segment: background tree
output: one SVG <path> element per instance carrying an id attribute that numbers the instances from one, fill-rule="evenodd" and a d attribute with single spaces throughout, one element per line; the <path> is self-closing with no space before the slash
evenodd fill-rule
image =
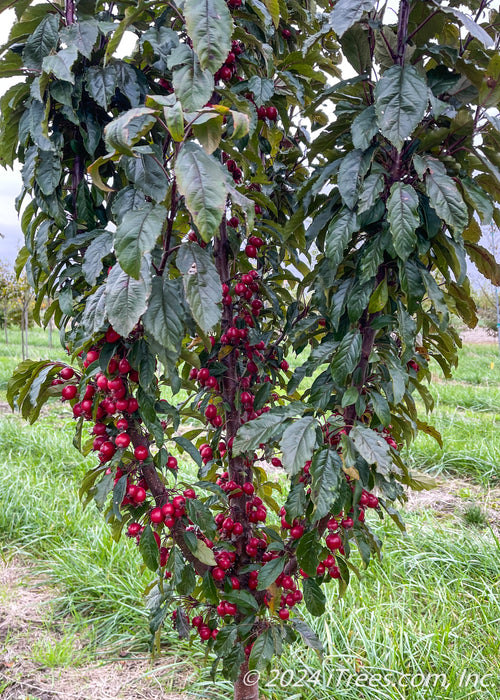
<path id="1" fill-rule="evenodd" d="M 56 394 L 71 402 L 78 423 L 76 443 L 85 453 L 95 450 L 100 463 L 86 475 L 80 492 L 86 504 L 94 497 L 118 539 L 122 530 L 136 539 L 145 563 L 159 577 L 148 598 L 151 631 L 159 648 L 161 628 L 171 610 L 179 636 L 199 635 L 235 684 L 236 699 L 259 697 L 247 671 L 264 669 L 283 646 L 299 639 L 320 651 L 321 643 L 300 616 L 301 605 L 319 617 L 325 610 L 324 585 L 333 579 L 342 593 L 357 568 L 349 558 L 356 548 L 365 564 L 382 546 L 366 515 L 369 508 L 405 527 L 391 503 L 404 498 L 404 486 L 423 487 L 409 471 L 399 450 L 421 429 L 440 440 L 439 434 L 416 414 L 415 394 L 431 409 L 432 400 L 425 386 L 432 357 L 449 377 L 460 341 L 449 320 L 452 312 L 472 326 L 477 321 L 466 275 L 466 252 L 488 278 L 500 283 L 499 265 L 480 244 L 475 212 L 485 222 L 498 218 L 498 102 L 500 95 L 497 13 L 486 0 L 465 3 L 473 17 L 452 5 L 401 0 L 395 13 L 374 0 L 305 3 L 250 0 L 188 0 L 181 6 L 148 0 L 138 3 L 85 0 L 38 5 L 22 0 L 14 4 L 18 18 L 0 64 L 0 74 L 26 77 L 2 98 L 1 152 L 5 164 L 23 162 L 22 225 L 27 242 L 18 259 L 36 290 L 35 317 L 45 296 L 53 300 L 42 321 L 53 317 L 75 366 L 50 361 L 21 363 L 9 386 L 9 400 L 33 422 L 46 398 Z M 115 51 L 127 29 L 138 36 L 131 58 L 118 59 Z M 178 466 L 178 456 L 199 466 L 195 483 Z M 354 76 L 338 82 L 341 57 L 350 63 Z M 271 466 L 284 474 L 279 484 L 265 473 Z M 288 367 L 291 353 L 299 359 L 294 373 Z"/>

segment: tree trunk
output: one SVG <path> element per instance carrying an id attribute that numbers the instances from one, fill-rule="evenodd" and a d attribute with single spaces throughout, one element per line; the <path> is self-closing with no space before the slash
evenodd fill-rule
<path id="1" fill-rule="evenodd" d="M 7 302 L 4 306 L 4 322 L 5 342 L 7 346 L 9 344 L 8 335 L 8 307 Z"/>
<path id="2" fill-rule="evenodd" d="M 24 360 L 28 357 L 29 352 L 28 343 L 28 336 L 29 314 L 28 310 L 29 308 L 30 293 L 25 292 L 24 301 L 23 299 L 22 321 L 24 328 L 24 337 L 25 349 L 23 353 Z"/>
<path id="3" fill-rule="evenodd" d="M 22 357 L 23 361 L 26 359 L 25 352 L 24 329 L 24 316 L 25 315 L 21 314 L 21 339 L 22 353 Z"/>
<path id="4" fill-rule="evenodd" d="M 259 700 L 259 671 L 249 671 L 248 666 L 248 661 L 246 661 L 242 664 L 240 674 L 234 686 L 234 700 Z"/>
<path id="5" fill-rule="evenodd" d="M 52 349 L 52 342 L 53 324 L 52 319 L 50 319 L 48 326 L 48 338 L 49 348 Z"/>

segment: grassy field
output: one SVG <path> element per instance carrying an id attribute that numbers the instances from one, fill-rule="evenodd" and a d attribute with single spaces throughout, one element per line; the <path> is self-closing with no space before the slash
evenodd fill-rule
<path id="1" fill-rule="evenodd" d="M 354 580 L 346 596 L 339 600 L 334 586 L 330 586 L 328 612 L 322 621 L 307 619 L 326 643 L 324 660 L 299 647 L 286 654 L 271 675 L 262 679 L 262 695 L 270 700 L 390 699 L 415 700 L 438 698 L 497 700 L 500 695 L 500 543 L 489 528 L 468 524 L 453 515 L 428 509 L 407 514 L 408 535 L 401 535 L 391 523 L 377 525 L 385 543 L 383 560 L 362 573 L 362 581 Z M 77 497 L 78 482 L 93 460 L 82 458 L 71 445 L 72 431 L 68 409 L 57 404 L 32 428 L 16 416 L 5 412 L 0 415 L 0 540 L 4 559 L 15 556 L 32 563 L 54 587 L 53 619 L 64 625 L 64 633 L 53 645 L 34 644 L 32 655 L 41 668 L 57 670 L 70 663 L 76 666 L 98 660 L 108 664 L 121 653 L 147 652 L 148 626 L 142 595 L 151 575 L 142 571 L 134 543 L 124 540 L 115 544 L 93 503 L 83 512 Z M 443 433 L 444 449 L 420 437 L 408 455 L 414 467 L 449 476 L 450 472 L 485 484 L 499 478 L 500 360 L 495 346 L 469 346 L 461 353 L 461 364 L 452 382 L 444 382 L 437 373 L 431 387 L 437 404 L 432 420 Z M 175 653 L 191 674 L 188 697 L 231 698 L 231 688 L 224 680 L 212 682 L 202 664 L 204 650 L 199 644 L 180 643 L 168 629 L 165 633 L 166 653 Z M 0 397 L 3 401 L 7 378 L 18 360 L 18 345 L 0 344 Z M 42 331 L 32 331 L 30 357 L 63 356 L 55 347 L 51 352 Z M 79 639 L 86 636 L 83 652 Z"/>

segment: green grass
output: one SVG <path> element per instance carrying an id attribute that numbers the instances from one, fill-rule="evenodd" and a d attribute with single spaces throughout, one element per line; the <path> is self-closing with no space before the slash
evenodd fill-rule
<path id="1" fill-rule="evenodd" d="M 320 621 L 305 617 L 325 643 L 325 657 L 320 661 L 315 653 L 299 646 L 287 651 L 270 676 L 262 677 L 261 694 L 270 700 L 358 700 L 424 700 L 438 698 L 497 700 L 500 694 L 500 544 L 489 530 L 477 527 L 474 513 L 460 521 L 452 517 L 438 519 L 430 512 L 407 514 L 408 536 L 401 535 L 390 522 L 377 525 L 385 544 L 383 560 L 362 573 L 361 582 L 354 578 L 344 599 L 337 598 L 336 585 L 329 586 L 327 613 Z M 141 595 L 153 577 L 142 570 L 135 544 L 125 538 L 116 544 L 93 503 L 83 512 L 77 497 L 78 484 L 93 458 L 84 459 L 71 445 L 73 431 L 68 409 L 56 403 L 36 426 L 29 427 L 18 416 L 0 415 L 0 544 L 4 557 L 19 553 L 34 560 L 56 590 L 54 616 L 65 620 L 65 632 L 51 645 L 35 647 L 32 657 L 42 666 L 57 668 L 86 662 L 94 654 L 109 661 L 121 649 L 147 652 L 148 634 L 147 615 Z M 498 475 L 500 443 L 498 434 L 500 369 L 495 346 L 465 348 L 464 361 L 452 384 L 436 379 L 431 387 L 437 403 L 433 420 L 442 431 L 446 449 L 442 451 L 427 436 L 420 437 L 409 455 L 415 467 L 442 472 L 452 470 L 481 479 Z M 203 665 L 204 649 L 200 644 L 178 643 L 167 621 L 164 639 L 167 652 L 175 651 L 180 664 L 187 664 L 196 676 L 188 688 L 193 697 L 231 698 L 231 685 L 222 679 L 212 683 Z M 0 347 L 0 382 L 4 382 L 20 357 L 14 346 Z M 33 333 L 33 354 L 50 355 L 45 336 Z M 474 687 L 474 676 L 467 685 L 463 679 L 473 674 L 489 674 L 486 688 Z M 78 647 L 78 637 L 85 631 L 86 648 Z M 444 674 L 449 687 L 443 687 L 444 678 L 425 674 Z"/>
<path id="2" fill-rule="evenodd" d="M 430 386 L 435 402 L 435 409 L 428 419 L 441 433 L 443 440 L 443 450 L 434 439 L 422 433 L 408 451 L 409 462 L 414 469 L 426 469 L 435 474 L 450 472 L 472 477 L 484 482 L 500 479 L 500 360 L 497 345 L 473 345 L 462 348 L 458 365 L 452 380 L 444 380 L 437 369 Z M 425 415 L 423 406 L 419 404 L 421 412 Z"/>

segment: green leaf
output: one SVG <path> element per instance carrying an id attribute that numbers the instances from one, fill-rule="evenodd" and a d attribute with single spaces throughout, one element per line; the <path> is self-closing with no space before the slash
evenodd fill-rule
<path id="1" fill-rule="evenodd" d="M 310 473 L 312 481 L 311 488 L 311 499 L 315 505 L 313 522 L 316 522 L 329 513 L 332 505 L 338 494 L 342 475 L 342 460 L 338 453 L 334 450 L 328 449 L 324 449 L 319 451 L 314 455 L 310 469 Z M 311 576 L 315 574 L 308 571 Z"/>
<path id="2" fill-rule="evenodd" d="M 375 90 L 375 107 L 379 123 L 380 132 L 400 151 L 406 138 L 411 135 L 424 116 L 428 101 L 428 90 L 425 78 L 422 77 L 412 65 L 402 66 L 394 65 L 385 72 L 377 84 Z"/>
<path id="3" fill-rule="evenodd" d="M 390 448 L 386 441 L 381 434 L 365 426 L 358 425 L 353 427 L 349 435 L 359 453 L 366 461 L 369 465 L 376 464 L 380 473 L 388 474 L 391 464 Z"/>
<path id="4" fill-rule="evenodd" d="M 253 93 L 256 106 L 259 107 L 265 105 L 274 96 L 274 81 L 268 78 L 262 78 L 258 76 L 252 76 L 248 82 L 248 90 Z"/>
<path id="5" fill-rule="evenodd" d="M 207 154 L 212 154 L 219 146 L 222 137 L 223 121 L 222 115 L 216 115 L 211 119 L 199 124 L 195 123 L 193 126 L 193 132 Z"/>
<path id="6" fill-rule="evenodd" d="M 221 164 L 213 157 L 209 155 L 199 146 L 192 142 L 188 142 L 182 147 L 175 164 L 175 171 L 179 192 L 184 196 L 187 207 L 200 234 L 204 241 L 208 242 L 216 235 L 224 213 L 226 200 L 225 174 Z"/>
<path id="7" fill-rule="evenodd" d="M 388 219 L 393 240 L 393 244 L 397 254 L 402 260 L 406 260 L 414 250 L 417 242 L 416 234 L 416 230 L 420 224 L 420 219 L 418 210 L 419 202 L 418 195 L 411 185 L 396 182 L 392 185 L 387 205 Z"/>
<path id="8" fill-rule="evenodd" d="M 107 110 L 118 86 L 116 72 L 113 66 L 99 67 L 101 66 L 92 66 L 86 71 L 85 78 L 85 85 L 90 97 L 102 107 Z"/>
<path id="9" fill-rule="evenodd" d="M 249 659 L 249 669 L 261 671 L 269 664 L 274 654 L 275 648 L 275 643 L 272 628 L 267 628 L 258 636 L 253 644 Z"/>
<path id="10" fill-rule="evenodd" d="M 201 562 L 209 566 L 216 566 L 216 560 L 213 551 L 201 540 L 194 537 L 193 540 L 185 536 L 186 543 L 193 555 Z M 183 533 L 186 535 L 191 533 Z"/>
<path id="11" fill-rule="evenodd" d="M 309 612 L 314 616 L 322 616 L 325 611 L 325 606 L 326 600 L 323 592 L 317 582 L 313 578 L 309 578 L 303 580 L 303 587 L 304 601 Z"/>
<path id="12" fill-rule="evenodd" d="M 370 394 L 370 398 L 372 402 L 375 413 L 377 417 L 380 421 L 383 426 L 386 427 L 390 424 L 391 420 L 391 414 L 389 405 L 386 399 L 380 393 L 373 391 Z"/>
<path id="13" fill-rule="evenodd" d="M 163 202 L 167 196 L 169 184 L 165 171 L 160 163 L 150 154 L 141 154 L 137 157 L 124 156 L 121 161 L 127 176 L 135 185 L 136 190 L 141 189 L 145 196 L 157 202 Z M 143 207 L 144 199 L 140 206 L 132 207 L 138 209 Z"/>
<path id="14" fill-rule="evenodd" d="M 43 71 L 48 74 L 50 73 L 59 79 L 74 84 L 75 80 L 75 77 L 71 69 L 77 57 L 77 49 L 72 47 L 61 50 L 44 58 L 42 64 Z"/>
<path id="15" fill-rule="evenodd" d="M 124 498 L 126 494 L 127 484 L 127 476 L 123 475 L 117 482 L 114 486 L 112 496 L 112 507 L 113 513 L 116 519 L 121 522 L 123 518 L 121 511 L 121 505 Z"/>
<path id="16" fill-rule="evenodd" d="M 181 245 L 177 255 L 177 266 L 183 277 L 183 281 L 186 298 L 194 318 L 204 333 L 208 333 L 219 321 L 221 317 L 221 282 L 213 261 L 212 255 L 194 242 Z"/>
<path id="17" fill-rule="evenodd" d="M 184 13 L 188 35 L 192 41 L 194 50 L 198 56 L 202 70 L 209 69 L 213 74 L 223 65 L 230 50 L 233 25 L 230 12 L 225 0 L 186 0 L 184 7 Z"/>
<path id="18" fill-rule="evenodd" d="M 319 551 L 320 549 L 317 530 L 313 529 L 302 536 L 299 541 L 296 549 L 297 563 L 308 575 L 313 577 L 316 576 L 316 570 L 319 563 Z"/>
<path id="19" fill-rule="evenodd" d="M 177 100 L 172 106 L 168 106 L 164 108 L 165 122 L 173 139 L 178 142 L 182 141 L 184 137 L 184 116 L 181 102 Z"/>
<path id="20" fill-rule="evenodd" d="M 258 586 L 257 590 L 261 591 L 266 589 L 275 582 L 277 577 L 282 573 L 285 565 L 285 558 L 283 556 L 271 560 L 265 564 L 259 572 L 258 581 Z"/>
<path id="21" fill-rule="evenodd" d="M 148 133 L 156 121 L 153 110 L 146 107 L 136 107 L 124 113 L 112 121 L 105 127 L 104 134 L 107 147 L 110 152 L 114 151 L 132 156 L 135 156 L 132 147 L 147 133 Z"/>
<path id="22" fill-rule="evenodd" d="M 491 199 L 484 189 L 479 186 L 471 177 L 465 177 L 461 179 L 464 186 L 464 193 L 466 200 L 470 202 L 481 218 L 483 223 L 489 223 L 493 216 L 493 207 Z"/>
<path id="23" fill-rule="evenodd" d="M 426 161 L 427 168 L 425 174 L 425 178 L 426 190 L 432 206 L 435 210 L 438 216 L 459 233 L 461 233 L 467 225 L 469 217 L 467 207 L 453 179 L 442 172 L 442 168 L 435 165 L 440 162 L 428 157 Z"/>
<path id="24" fill-rule="evenodd" d="M 280 444 L 280 448 L 282 452 L 282 462 L 285 469 L 292 476 L 298 473 L 302 470 L 306 462 L 312 458 L 313 451 L 317 445 L 317 431 L 318 423 L 314 417 L 304 417 L 288 426 L 283 434 Z"/>
<path id="25" fill-rule="evenodd" d="M 356 229 L 357 225 L 357 217 L 354 212 L 344 209 L 330 224 L 327 231 L 325 242 L 325 252 L 333 267 L 338 266 L 344 255 L 344 251 L 351 239 L 352 235 Z"/>
<path id="26" fill-rule="evenodd" d="M 218 605 L 219 599 L 218 592 L 213 578 L 210 571 L 206 571 L 203 576 L 202 585 L 202 590 L 204 595 L 208 602 L 210 602 L 215 605 Z"/>
<path id="27" fill-rule="evenodd" d="M 232 452 L 235 456 L 258 448 L 259 444 L 263 444 L 268 443 L 280 436 L 282 432 L 283 425 L 286 420 L 286 416 L 274 415 L 269 413 L 265 413 L 259 417 L 242 425 L 237 432 L 233 445 Z"/>
<path id="28" fill-rule="evenodd" d="M 225 599 L 229 602 L 235 603 L 241 611 L 245 613 L 256 613 L 259 609 L 259 605 L 254 596 L 248 591 L 241 589 L 237 590 L 233 590 L 225 593 Z"/>
<path id="29" fill-rule="evenodd" d="M 85 278 L 89 285 L 95 285 L 97 278 L 103 270 L 103 258 L 112 252 L 113 234 L 107 231 L 95 231 L 96 236 L 87 249 L 84 256 L 82 267 L 82 271 Z"/>
<path id="30" fill-rule="evenodd" d="M 145 564 L 151 571 L 155 572 L 158 570 L 159 562 L 159 549 L 151 527 L 148 523 L 141 534 L 139 545 L 139 550 Z"/>
<path id="31" fill-rule="evenodd" d="M 104 474 L 103 478 L 99 482 L 92 491 L 94 495 L 94 500 L 98 508 L 102 509 L 106 501 L 109 494 L 113 491 L 114 481 L 114 473 Z M 83 493 L 80 492 L 80 498 L 83 498 Z M 99 475 L 98 471 L 95 476 Z"/>
<path id="32" fill-rule="evenodd" d="M 278 28 L 280 20 L 280 11 L 279 0 L 264 0 L 264 4 L 265 4 L 272 18 L 274 26 Z"/>
<path id="33" fill-rule="evenodd" d="M 172 80 L 176 96 L 177 96 L 185 110 L 190 111 L 196 111 L 202 108 L 210 99 L 214 89 L 214 78 L 212 72 L 208 70 L 202 70 L 197 56 L 191 48 L 185 45 L 181 45 L 173 50 L 168 59 L 168 66 L 172 71 Z"/>
<path id="34" fill-rule="evenodd" d="M 112 326 L 120 335 L 127 337 L 136 325 L 147 307 L 147 302 L 151 288 L 151 280 L 148 260 L 144 257 L 142 265 L 140 279 L 136 280 L 123 271 L 118 264 L 114 265 L 107 279 L 106 290 L 106 312 Z"/>
<path id="35" fill-rule="evenodd" d="M 51 151 L 38 150 L 38 158 L 35 165 L 35 179 L 43 194 L 48 196 L 54 192 L 59 184 L 62 173 L 62 167 L 60 155 Z"/>
<path id="36" fill-rule="evenodd" d="M 343 202 L 349 209 L 353 209 L 358 199 L 358 192 L 363 171 L 363 151 L 356 149 L 345 155 L 341 162 L 338 174 L 338 186 Z"/>
<path id="37" fill-rule="evenodd" d="M 157 277 L 153 278 L 151 295 L 149 301 L 147 310 L 143 317 L 143 323 L 146 333 L 151 335 L 161 346 L 174 353 L 179 354 L 184 333 L 184 312 L 179 300 L 183 297 L 177 280 L 171 280 L 164 275 L 163 278 Z"/>
<path id="38" fill-rule="evenodd" d="M 60 35 L 61 41 L 68 46 L 75 47 L 80 54 L 90 59 L 93 48 L 97 40 L 98 34 L 98 23 L 94 18 L 82 21 L 78 21 L 61 30 Z"/>
<path id="39" fill-rule="evenodd" d="M 455 8 L 442 6 L 440 9 L 445 12 L 452 14 L 458 19 L 469 33 L 483 44 L 486 49 L 494 46 L 494 39 L 476 22 L 468 15 Z"/>
<path id="40" fill-rule="evenodd" d="M 500 266 L 493 255 L 493 254 L 480 245 L 470 242 L 466 242 L 465 245 L 466 250 L 470 258 L 480 272 L 496 286 L 500 286 Z"/>
<path id="41" fill-rule="evenodd" d="M 86 299 L 85 309 L 82 315 L 81 323 L 85 333 L 91 337 L 98 332 L 102 331 L 107 324 L 106 303 L 106 285 L 101 285 L 93 294 L 89 295 Z"/>
<path id="42" fill-rule="evenodd" d="M 161 235 L 164 223 L 167 216 L 167 210 L 161 206 L 154 206 L 147 202 L 142 209 L 130 211 L 123 218 L 116 229 L 114 243 L 116 255 L 121 267 L 125 272 L 136 280 L 140 279 L 142 259 L 144 255 L 152 250 L 156 241 Z"/>
<path id="43" fill-rule="evenodd" d="M 192 458 L 199 467 L 203 466 L 202 465 L 202 459 L 199 451 L 193 444 L 189 439 L 184 436 L 177 436 L 172 439 L 180 446 L 182 450 L 187 452 Z"/>
<path id="44" fill-rule="evenodd" d="M 360 20 L 364 12 L 370 12 L 376 4 L 376 0 L 338 0 L 329 18 L 329 26 L 336 32 L 339 37 L 343 35 L 350 27 Z"/>
<path id="45" fill-rule="evenodd" d="M 347 333 L 336 348 L 330 367 L 331 374 L 333 379 L 336 384 L 343 385 L 348 375 L 353 372 L 359 360 L 361 353 L 362 338 L 358 330 L 354 330 Z"/>
<path id="46" fill-rule="evenodd" d="M 321 641 L 314 631 L 310 628 L 308 624 L 302 620 L 298 619 L 294 619 L 292 622 L 293 626 L 300 635 L 305 645 L 310 648 L 323 654 L 324 649 L 323 645 Z"/>
<path id="47" fill-rule="evenodd" d="M 186 500 L 186 509 L 190 520 L 199 527 L 202 533 L 210 538 L 214 537 L 217 531 L 217 530 L 213 516 L 208 506 L 198 499 L 190 499 L 192 498 Z"/>
<path id="48" fill-rule="evenodd" d="M 47 14 L 36 28 L 30 35 L 26 42 L 23 53 L 24 66 L 29 69 L 41 71 L 43 59 L 57 48 L 59 36 L 58 34 L 59 26 L 59 15 L 55 14 Z"/>
<path id="49" fill-rule="evenodd" d="M 363 182 L 359 195 L 358 204 L 358 215 L 372 208 L 380 199 L 380 194 L 385 190 L 385 177 L 381 174 L 378 175 L 374 174 L 368 176 Z"/>
<path id="50" fill-rule="evenodd" d="M 364 150 L 368 149 L 373 138 L 378 132 L 378 125 L 374 105 L 371 105 L 363 110 L 354 120 L 351 126 L 352 139 L 354 148 Z"/>

